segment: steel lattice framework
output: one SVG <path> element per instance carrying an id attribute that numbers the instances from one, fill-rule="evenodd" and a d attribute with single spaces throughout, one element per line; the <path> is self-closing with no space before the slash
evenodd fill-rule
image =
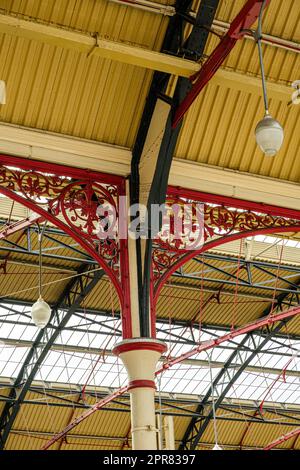
<path id="1" fill-rule="evenodd" d="M 270 330 L 266 327 L 266 334 L 256 331 L 256 334 L 252 333 L 246 337 L 248 341 L 242 341 L 238 347 L 238 352 L 235 348 L 237 343 L 232 339 L 229 343 L 229 349 L 233 349 L 234 351 L 232 355 L 225 365 L 226 370 L 225 379 L 223 374 L 221 381 L 218 375 L 218 377 L 220 382 L 216 385 L 216 389 L 220 390 L 220 392 L 225 392 L 222 400 L 218 401 L 216 406 L 222 408 L 223 404 L 222 403 L 226 393 L 232 385 L 227 379 L 230 375 L 227 371 L 228 370 L 232 369 L 235 374 L 234 383 L 242 371 L 246 369 L 246 367 L 240 367 L 240 364 L 242 364 L 243 360 L 247 360 L 246 366 L 250 365 L 251 360 L 255 357 L 258 351 L 263 352 L 264 346 L 272 344 L 275 340 L 275 346 L 282 336 L 276 333 L 275 329 Z M 190 352 L 193 354 L 199 350 L 199 345 L 196 344 L 198 343 L 183 336 L 179 341 L 176 331 L 172 331 L 176 326 L 176 322 L 170 332 L 172 336 L 172 344 L 183 344 L 196 346 L 196 348 Z M 204 410 L 202 406 L 201 412 L 197 410 L 194 414 L 194 419 L 204 422 L 203 420 L 207 420 L 208 423 L 211 418 L 211 412 L 209 412 L 210 401 L 208 398 L 207 406 Z M 254 418 L 250 417 L 243 417 L 242 421 L 246 421 L 250 423 L 257 422 L 266 423 L 265 419 L 260 420 L 259 416 Z M 9 402 L 10 406 L 18 403 L 18 397 L 14 398 L 10 397 L 3 398 L 4 401 Z M 111 395 L 109 399 L 105 399 L 101 404 L 101 409 L 110 409 L 105 406 L 105 402 L 108 406 L 111 401 Z M 104 321 L 96 322 L 101 324 L 101 330 L 98 334 L 110 327 Z M 163 324 L 158 327 L 168 335 L 169 335 L 168 327 L 167 323 L 163 328 Z M 73 402 L 69 400 L 70 404 L 68 405 L 65 398 L 61 406 L 75 406 Z M 120 391 L 117 390 L 114 401 L 117 405 L 116 397 L 120 396 Z M 70 330 L 81 331 L 85 331 L 78 327 L 74 327 Z M 182 411 L 186 417 L 191 416 L 191 415 L 182 409 Z M 127 411 L 118 405 L 117 410 L 122 411 Z M 73 312 L 73 315 L 80 317 L 81 316 L 78 312 Z M 218 347 L 218 338 L 217 336 L 215 342 L 215 347 Z M 183 327 L 184 323 L 179 322 L 178 327 Z M 30 401 L 23 399 L 22 403 L 30 403 Z M 78 404 L 79 407 L 85 407 L 85 404 Z M 51 327 L 53 330 L 55 326 L 52 321 Z M 62 304 L 62 308 L 66 311 L 66 306 Z M 227 336 L 229 338 L 233 336 L 230 332 Z M 237 422 L 238 416 L 232 420 Z M 208 331 L 204 326 L 203 332 Z M 101 311 L 96 314 L 101 316 Z M 31 389 L 30 384 L 28 382 L 29 390 Z M 210 345 L 203 345 L 206 348 Z M 63 329 L 68 329 L 66 325 Z M 194 328 L 198 328 L 196 324 Z M 268 338 L 268 342 L 264 340 Z M 57 349 L 57 342 L 55 346 Z M 272 338 L 270 335 L 272 332 Z M 176 363 L 176 360 L 172 362 Z M 209 399 L 209 393 L 207 395 Z M 224 403 L 225 408 L 227 407 Z"/>
<path id="2" fill-rule="evenodd" d="M 88 270 L 82 269 L 80 275 L 71 281 L 67 286 L 57 302 L 53 307 L 49 325 L 45 328 L 40 330 L 26 357 L 23 365 L 14 383 L 9 395 L 9 399 L 13 400 L 6 403 L 0 418 L 0 449 L 4 448 L 11 429 L 13 425 L 30 386 L 43 362 L 55 341 L 72 316 L 80 306 L 84 299 L 93 289 L 104 274 L 104 270 L 92 270 L 89 266 Z"/>

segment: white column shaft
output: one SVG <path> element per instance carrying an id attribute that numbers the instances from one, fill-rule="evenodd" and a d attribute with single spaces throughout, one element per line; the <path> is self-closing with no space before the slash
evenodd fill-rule
<path id="1" fill-rule="evenodd" d="M 155 409 L 154 398 L 155 390 L 152 388 L 142 388 L 131 389 L 131 418 L 132 448 L 135 450 L 157 450 L 157 435 L 155 419 Z"/>
<path id="2" fill-rule="evenodd" d="M 129 390 L 131 397 L 131 420 L 132 448 L 135 450 L 157 450 L 157 432 L 155 416 L 155 381 L 154 383 L 156 366 L 162 353 L 166 351 L 166 346 L 163 342 L 149 338 L 137 338 L 130 340 L 125 340 L 114 347 L 114 353 L 120 357 L 128 373 Z"/>

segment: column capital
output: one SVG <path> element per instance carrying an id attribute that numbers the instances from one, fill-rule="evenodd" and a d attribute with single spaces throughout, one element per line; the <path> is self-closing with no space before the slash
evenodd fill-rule
<path id="1" fill-rule="evenodd" d="M 148 351 L 153 351 L 159 353 L 160 355 L 167 351 L 167 345 L 163 342 L 159 340 L 148 338 L 132 338 L 134 339 L 125 340 L 115 345 L 113 349 L 113 353 L 118 356 L 123 353 L 134 351 L 139 351 L 143 350 Z"/>

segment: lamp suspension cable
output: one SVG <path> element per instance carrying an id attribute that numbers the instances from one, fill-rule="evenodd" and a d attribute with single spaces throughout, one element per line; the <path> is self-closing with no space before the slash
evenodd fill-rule
<path id="1" fill-rule="evenodd" d="M 256 140 L 258 145 L 266 156 L 274 157 L 281 148 L 284 138 L 284 132 L 282 127 L 279 122 L 272 117 L 269 112 L 269 104 L 268 99 L 264 64 L 263 60 L 262 41 L 262 17 L 266 4 L 266 0 L 263 0 L 258 19 L 258 26 L 256 31 L 250 31 L 256 41 L 258 46 L 259 60 L 261 73 L 263 94 L 264 106 L 265 112 L 264 117 L 257 125 L 255 130 Z"/>
<path id="2" fill-rule="evenodd" d="M 265 74 L 265 71 L 263 59 L 262 42 L 262 18 L 264 9 L 266 4 L 266 0 L 263 0 L 258 20 L 258 26 L 255 37 L 258 46 L 259 58 L 261 73 L 262 82 L 263 94 L 265 111 L 265 115 L 269 115 L 269 108 L 267 90 Z"/>

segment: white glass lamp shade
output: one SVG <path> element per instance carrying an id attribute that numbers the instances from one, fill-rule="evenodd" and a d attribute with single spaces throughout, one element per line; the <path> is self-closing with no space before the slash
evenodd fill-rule
<path id="1" fill-rule="evenodd" d="M 255 131 L 256 139 L 258 145 L 266 156 L 275 156 L 280 149 L 282 145 L 284 137 L 284 132 L 282 127 L 279 122 L 274 119 L 269 115 L 266 115 L 258 124 Z"/>
<path id="2" fill-rule="evenodd" d="M 48 323 L 50 319 L 51 315 L 51 309 L 49 305 L 40 297 L 33 305 L 31 311 L 31 313 L 32 319 L 36 326 L 41 329 L 45 327 Z"/>
<path id="3" fill-rule="evenodd" d="M 213 450 L 224 450 L 217 444 L 216 443 L 212 449 Z"/>

